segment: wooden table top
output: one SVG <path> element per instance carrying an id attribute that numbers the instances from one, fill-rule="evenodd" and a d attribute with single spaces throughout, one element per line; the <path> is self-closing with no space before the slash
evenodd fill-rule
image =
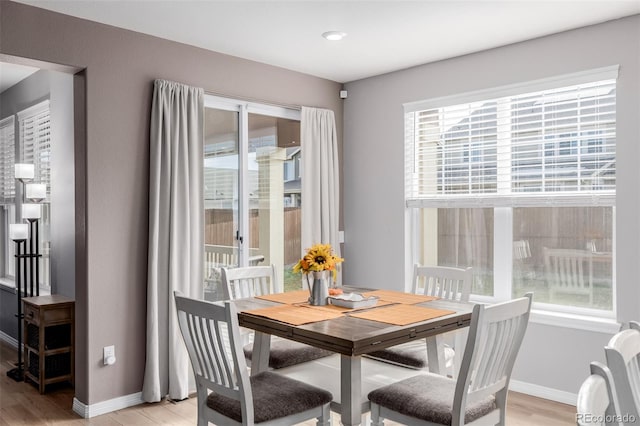
<path id="1" fill-rule="evenodd" d="M 239 325 L 261 332 L 286 338 L 345 355 L 356 356 L 372 352 L 416 339 L 425 338 L 470 325 L 473 303 L 458 302 L 440 299 L 415 305 L 433 308 L 451 310 L 457 313 L 403 326 L 393 325 L 381 322 L 351 317 L 345 314 L 338 318 L 296 326 L 267 318 L 242 312 L 277 305 L 278 303 L 255 298 L 234 300 L 234 303 L 238 311 Z M 366 291 L 370 289 L 347 288 L 348 291 Z"/>

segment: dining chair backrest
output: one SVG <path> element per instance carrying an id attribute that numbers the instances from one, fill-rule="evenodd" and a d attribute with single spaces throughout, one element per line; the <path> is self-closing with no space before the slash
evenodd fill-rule
<path id="1" fill-rule="evenodd" d="M 528 240 L 518 240 L 513 242 L 513 259 L 519 261 L 523 261 L 531 258 L 531 251 L 530 246 Z"/>
<path id="2" fill-rule="evenodd" d="M 589 304 L 593 304 L 593 290 L 592 286 L 593 276 L 592 266 L 593 258 L 593 252 L 585 250 L 553 248 L 543 247 L 545 271 L 552 297 L 556 293 L 564 293 L 585 295 L 589 295 Z"/>
<path id="3" fill-rule="evenodd" d="M 640 331 L 640 322 L 636 321 L 630 321 L 629 323 L 629 327 L 630 329 L 634 329 Z"/>
<path id="4" fill-rule="evenodd" d="M 597 362 L 592 362 L 590 366 L 590 374 L 581 386 L 578 395 L 576 407 L 577 409 L 576 421 L 578 426 L 591 426 L 595 425 L 608 426 L 617 426 L 620 424 L 616 421 L 620 415 L 619 401 L 616 390 L 613 384 L 613 378 L 608 367 L 601 363 Z M 598 423 L 594 423 L 598 420 L 602 421 Z"/>
<path id="5" fill-rule="evenodd" d="M 634 419 L 640 419 L 640 331 L 636 329 L 628 329 L 619 332 L 611 338 L 605 350 L 607 365 L 611 372 L 620 404 L 620 412 L 636 418 Z"/>
<path id="6" fill-rule="evenodd" d="M 179 327 L 185 343 L 193 369 L 196 382 L 198 402 L 198 418 L 205 412 L 208 390 L 240 402 L 243 419 L 253 419 L 253 398 L 245 360 L 240 343 L 238 319 L 236 310 L 233 304 L 227 301 L 222 304 L 187 298 L 175 291 L 174 296 L 177 311 Z"/>
<path id="7" fill-rule="evenodd" d="M 468 302 L 469 300 L 473 278 L 473 272 L 471 267 L 465 268 L 460 268 L 437 266 L 421 266 L 417 264 L 414 266 L 413 283 L 412 293 L 439 297 L 445 299 Z"/>
<path id="8" fill-rule="evenodd" d="M 529 293 L 524 297 L 488 306 L 480 305 L 475 305 L 469 330 L 469 334 L 455 391 L 452 416 L 453 420 L 452 424 L 464 424 L 464 417 L 466 406 L 495 395 L 497 408 L 501 411 L 503 417 L 506 409 L 506 396 L 513 367 L 527 328 L 533 295 Z"/>
<path id="9" fill-rule="evenodd" d="M 268 266 L 253 266 L 233 268 L 222 268 L 222 284 L 225 291 L 225 298 L 232 300 L 243 298 L 254 297 L 278 292 L 277 286 L 277 279 L 276 270 L 274 265 Z"/>

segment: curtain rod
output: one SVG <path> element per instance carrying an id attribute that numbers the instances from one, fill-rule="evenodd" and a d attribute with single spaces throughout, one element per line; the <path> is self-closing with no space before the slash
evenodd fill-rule
<path id="1" fill-rule="evenodd" d="M 266 101 L 261 99 L 253 98 L 242 97 L 210 91 L 204 90 L 204 94 L 208 95 L 226 98 L 229 99 L 245 101 L 245 102 L 258 103 L 271 106 L 292 109 L 300 111 L 302 107 L 299 105 L 285 104 L 277 103 L 270 101 Z"/>

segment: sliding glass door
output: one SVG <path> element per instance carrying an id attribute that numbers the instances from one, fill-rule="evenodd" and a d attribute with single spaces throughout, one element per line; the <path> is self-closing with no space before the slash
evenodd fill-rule
<path id="1" fill-rule="evenodd" d="M 300 286 L 300 279 L 291 275 L 291 268 L 301 254 L 300 236 L 301 181 L 300 176 L 300 112 L 296 110 L 242 102 L 208 96 L 205 105 L 204 179 L 205 213 L 205 297 L 213 301 L 222 297 L 219 281 L 220 267 L 275 265 L 278 277 L 275 290 L 289 290 Z"/>

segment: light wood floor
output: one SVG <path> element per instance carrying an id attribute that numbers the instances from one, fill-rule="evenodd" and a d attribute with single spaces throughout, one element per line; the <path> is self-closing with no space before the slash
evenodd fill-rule
<path id="1" fill-rule="evenodd" d="M 181 426 L 196 425 L 196 398 L 176 403 L 164 402 L 136 406 L 88 419 L 83 419 L 72 411 L 73 389 L 67 386 L 51 389 L 44 395 L 40 395 L 36 387 L 30 383 L 16 382 L 6 376 L 6 371 L 12 368 L 17 357 L 15 349 L 0 340 L 0 426 L 13 425 L 95 425 L 103 426 L 134 425 L 153 425 L 157 424 Z M 509 399 L 507 413 L 507 426 L 575 426 L 575 407 L 511 392 Z M 332 425 L 340 425 L 338 416 L 334 414 Z M 311 426 L 315 422 L 305 422 L 300 425 Z M 385 422 L 391 426 L 396 423 Z"/>

